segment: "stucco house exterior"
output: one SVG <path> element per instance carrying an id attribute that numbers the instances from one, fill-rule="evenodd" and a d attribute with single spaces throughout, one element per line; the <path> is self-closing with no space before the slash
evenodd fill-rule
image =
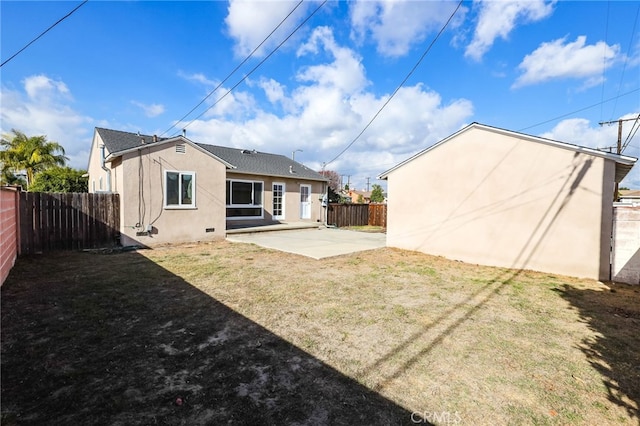
<path id="1" fill-rule="evenodd" d="M 125 245 L 138 244 L 149 246 L 164 243 L 203 241 L 225 238 L 227 228 L 283 222 L 321 222 L 325 219 L 322 198 L 326 189 L 326 179 L 318 173 L 284 156 L 248 150 L 196 143 L 183 136 L 164 138 L 101 128 L 95 128 L 88 165 L 89 192 L 114 192 L 120 194 L 120 211 L 121 243 Z"/>
<path id="2" fill-rule="evenodd" d="M 479 124 L 473 123 L 379 175 L 388 182 L 388 193 L 393 194 L 388 203 L 387 245 L 473 263 L 517 269 L 528 269 L 581 277 L 605 280 L 609 278 L 614 186 L 614 182 L 620 182 L 636 163 L 635 158 L 601 151 Z M 421 195 L 416 198 L 416 188 L 421 188 Z"/>

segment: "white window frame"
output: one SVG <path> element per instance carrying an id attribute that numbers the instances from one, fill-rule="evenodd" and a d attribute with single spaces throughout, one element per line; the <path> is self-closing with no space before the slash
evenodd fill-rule
<path id="1" fill-rule="evenodd" d="M 280 220 L 284 220 L 286 217 L 286 212 L 285 208 L 286 204 L 285 198 L 286 198 L 286 182 L 272 182 L 272 206 L 275 201 L 275 195 L 274 188 L 277 184 L 282 186 L 281 207 L 281 215 L 275 215 L 275 207 L 273 213 L 273 219 Z"/>
<path id="2" fill-rule="evenodd" d="M 239 179 L 227 179 L 225 185 L 229 184 L 230 192 L 230 204 L 226 204 L 225 214 L 226 220 L 247 220 L 264 219 L 264 198 L 265 186 L 264 181 Z M 252 183 L 252 204 L 233 204 L 233 196 L 232 187 L 234 182 L 247 183 Z M 249 208 L 260 209 L 260 216 L 227 216 L 226 211 L 227 208 Z M 253 183 L 260 183 L 262 187 L 261 196 L 261 204 L 253 204 L 254 202 L 253 198 L 255 193 Z M 225 193 L 226 191 L 226 185 L 225 187 Z"/>
<path id="3" fill-rule="evenodd" d="M 196 173 L 193 171 L 164 170 L 163 205 L 165 209 L 196 209 Z M 167 192 L 168 187 L 167 185 L 168 177 L 167 177 L 169 173 L 174 173 L 178 174 L 179 194 L 178 200 L 179 204 L 168 204 L 167 199 L 168 201 Z M 192 187 L 191 202 L 190 204 L 183 204 L 181 195 L 182 193 L 182 177 L 185 175 L 191 175 L 191 183 Z"/>

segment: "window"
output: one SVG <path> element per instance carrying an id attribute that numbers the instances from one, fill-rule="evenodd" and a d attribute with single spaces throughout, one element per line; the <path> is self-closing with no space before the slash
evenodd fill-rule
<path id="1" fill-rule="evenodd" d="M 285 183 L 275 183 L 272 184 L 273 204 L 273 210 L 272 214 L 274 219 L 284 219 L 284 205 Z"/>
<path id="2" fill-rule="evenodd" d="M 195 208 L 195 172 L 188 172 L 166 171 L 165 174 L 165 208 Z"/>
<path id="3" fill-rule="evenodd" d="M 263 192 L 263 182 L 259 181 L 231 180 L 227 180 L 226 185 L 226 215 L 228 218 L 239 219 L 245 218 L 250 219 L 263 217 L 263 208 L 262 204 Z"/>

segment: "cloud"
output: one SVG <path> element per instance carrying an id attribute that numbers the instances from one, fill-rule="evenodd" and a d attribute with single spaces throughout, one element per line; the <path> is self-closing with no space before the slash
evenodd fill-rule
<path id="1" fill-rule="evenodd" d="M 268 0 L 256 1 L 230 0 L 228 8 L 228 14 L 225 20 L 228 35 L 235 41 L 234 51 L 237 56 L 243 57 L 249 54 L 263 42 L 266 38 L 296 6 L 300 2 L 284 0 L 276 1 Z M 292 14 L 256 52 L 256 56 L 263 56 L 272 48 L 278 45 L 295 27 L 300 20 L 304 18 L 310 6 L 308 2 L 303 2 Z"/>
<path id="2" fill-rule="evenodd" d="M 539 83 L 555 79 L 570 78 L 586 78 L 585 86 L 590 87 L 601 83 L 601 77 L 603 70 L 608 68 L 615 63 L 621 46 L 616 45 L 610 46 L 602 41 L 592 45 L 586 45 L 586 36 L 578 36 L 574 42 L 567 42 L 566 37 L 549 42 L 543 43 L 534 51 L 525 57 L 518 67 L 522 73 L 517 79 L 513 86 L 515 88 Z"/>
<path id="3" fill-rule="evenodd" d="M 447 20 L 455 9 L 457 3 L 446 1 L 417 1 L 413 0 L 379 1 L 361 0 L 350 3 L 351 37 L 360 44 L 370 36 L 377 46 L 377 51 L 384 56 L 397 57 L 407 54 L 411 47 L 422 43 L 430 32 L 438 31 Z M 466 9 L 462 8 L 458 11 L 458 15 L 463 15 Z M 453 22 L 461 22 L 460 18 Z"/>
<path id="4" fill-rule="evenodd" d="M 481 1 L 475 0 L 474 5 L 479 8 L 478 20 L 472 40 L 465 50 L 465 56 L 474 60 L 479 61 L 492 46 L 497 38 L 506 40 L 517 24 L 539 21 L 551 15 L 555 1 L 549 2 L 542 0 L 498 1 Z"/>
<path id="5" fill-rule="evenodd" d="M 550 131 L 544 133 L 538 136 L 564 142 L 614 152 L 616 151 L 618 127 L 617 125 L 607 126 L 593 126 L 589 120 L 580 118 L 575 118 L 561 121 Z M 640 188 L 640 165 L 636 164 L 621 184 L 628 187 L 635 188 Z M 640 137 L 637 133 L 635 137 L 622 154 L 636 158 L 640 157 Z M 623 133 L 622 140 L 625 141 L 631 130 L 634 122 L 623 122 Z M 621 119 L 638 118 L 638 112 L 622 116 Z"/>
<path id="6" fill-rule="evenodd" d="M 151 118 L 159 116 L 165 112 L 165 107 L 160 104 L 149 104 L 149 105 L 136 101 L 131 101 L 132 104 L 142 109 L 146 116 Z"/>
<path id="7" fill-rule="evenodd" d="M 235 99 L 236 105 L 251 105 L 251 113 L 243 116 L 224 114 L 211 115 L 195 121 L 188 126 L 189 137 L 200 142 L 255 149 L 289 156 L 292 150 L 303 149 L 295 158 L 316 170 L 339 154 L 359 133 L 388 99 L 391 93 L 379 95 L 372 92 L 361 57 L 354 51 L 337 43 L 330 28 L 320 27 L 313 32 L 297 52 L 299 59 L 312 55 L 316 65 L 297 67 L 295 86 L 288 87 L 291 81 L 279 81 L 273 78 L 262 77 L 253 82 L 265 92 L 265 102 L 257 103 L 256 99 Z M 356 175 L 372 177 L 456 131 L 473 115 L 473 104 L 467 99 L 454 99 L 445 102 L 439 94 L 419 84 L 401 89 L 367 130 L 346 153 L 329 165 L 330 169 L 342 173 L 351 172 L 355 184 Z"/>
<path id="8" fill-rule="evenodd" d="M 69 104 L 72 100 L 71 92 L 63 81 L 53 79 L 44 75 L 35 75 L 25 78 L 22 82 L 24 91 L 11 89 L 2 85 L 0 92 L 0 103 L 2 107 L 0 113 L 0 131 L 4 134 L 9 133 L 12 128 L 19 130 L 28 135 L 46 135 L 48 140 L 60 143 L 66 149 L 66 154 L 70 159 L 69 165 L 76 168 L 86 168 L 88 159 L 88 141 L 91 137 L 90 130 L 93 119 L 82 115 L 73 109 Z"/>

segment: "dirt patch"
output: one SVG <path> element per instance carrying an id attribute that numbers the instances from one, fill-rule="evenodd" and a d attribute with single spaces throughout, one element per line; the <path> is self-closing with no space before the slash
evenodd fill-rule
<path id="1" fill-rule="evenodd" d="M 384 249 L 319 261 L 249 245 L 224 242 L 112 254 L 66 253 L 20 259 L 2 289 L 2 424 L 411 424 L 420 419 L 439 424 L 636 424 L 638 417 L 640 370 L 638 366 L 640 289 L 527 272 L 481 267 L 400 250 Z"/>

